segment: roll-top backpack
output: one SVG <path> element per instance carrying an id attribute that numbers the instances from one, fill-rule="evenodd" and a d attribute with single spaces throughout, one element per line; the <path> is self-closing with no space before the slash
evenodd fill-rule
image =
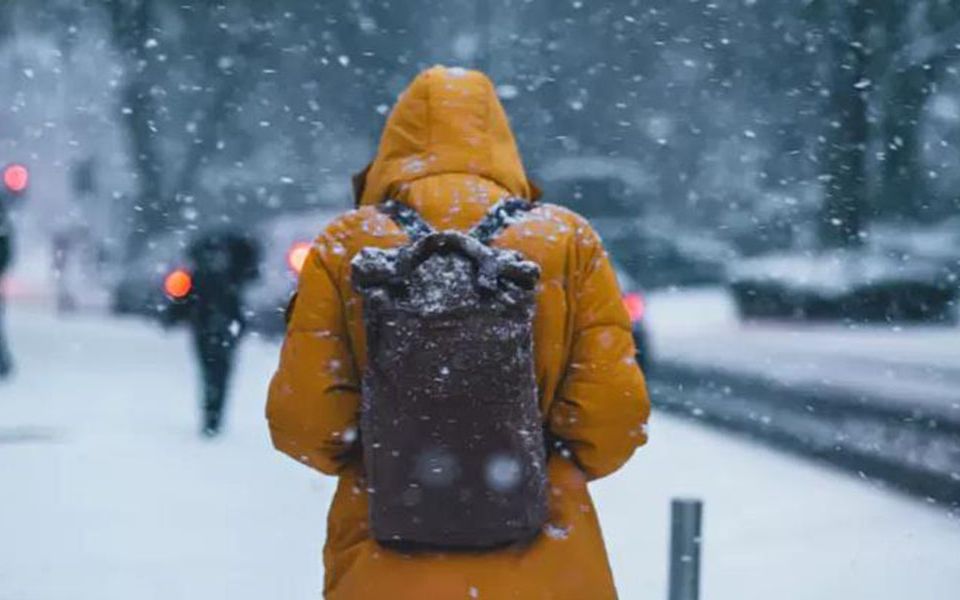
<path id="1" fill-rule="evenodd" d="M 364 300 L 363 312 L 367 335 L 368 365 L 363 376 L 360 433 L 369 492 L 371 535 L 382 544 L 410 549 L 485 549 L 531 539 L 540 531 L 547 517 L 546 449 L 534 370 L 533 323 L 539 267 L 515 252 L 491 247 L 490 242 L 531 206 L 525 200 L 511 199 L 500 202 L 467 234 L 454 231 L 434 231 L 412 208 L 390 200 L 380 206 L 407 234 L 411 243 L 395 249 L 366 248 L 352 260 L 352 284 Z"/>

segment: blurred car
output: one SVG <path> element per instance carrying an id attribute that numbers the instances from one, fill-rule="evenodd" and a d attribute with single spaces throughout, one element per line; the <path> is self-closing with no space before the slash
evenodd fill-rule
<path id="1" fill-rule="evenodd" d="M 867 246 L 862 248 L 830 250 L 817 253 L 780 253 L 756 257 L 731 265 L 728 271 L 729 287 L 741 318 L 813 321 L 836 321 L 870 323 L 896 323 L 900 322 L 954 324 L 958 319 L 956 307 L 960 292 L 956 283 L 951 281 L 943 265 L 931 260 L 883 251 L 875 247 Z"/>
<path id="2" fill-rule="evenodd" d="M 246 315 L 250 329 L 265 335 L 281 335 L 285 328 L 283 314 L 296 286 L 299 273 L 315 238 L 340 211 L 321 210 L 275 217 L 254 228 L 251 234 L 261 245 L 260 278 L 245 290 Z M 116 314 L 136 315 L 160 319 L 171 305 L 167 287 L 169 275 L 179 271 L 190 272 L 186 254 L 191 238 L 190 233 L 178 231 L 160 236 L 150 241 L 141 256 L 128 264 L 116 278 L 113 288 L 112 310 Z"/>
<path id="3" fill-rule="evenodd" d="M 143 316 L 151 318 L 158 318 L 169 308 L 169 301 L 164 290 L 166 278 L 173 272 L 187 267 L 186 250 L 189 243 L 189 236 L 185 232 L 175 231 L 156 237 L 149 241 L 140 255 L 125 265 L 114 277 L 111 307 L 114 314 Z"/>
<path id="4" fill-rule="evenodd" d="M 733 248 L 709 232 L 693 229 L 684 222 L 660 211 L 648 210 L 659 202 L 661 193 L 657 176 L 641 163 L 630 158 L 595 155 L 582 155 L 544 160 L 535 169 L 536 179 L 542 186 L 545 200 L 564 205 L 587 217 L 603 239 L 607 250 L 618 257 L 622 265 L 642 274 L 644 286 L 691 285 L 718 283 L 722 281 L 725 260 L 734 253 Z"/>
<path id="5" fill-rule="evenodd" d="M 327 209 L 279 216 L 268 221 L 256 229 L 256 233 L 262 245 L 261 278 L 249 288 L 246 298 L 250 328 L 266 336 L 281 336 L 285 331 L 284 314 L 297 285 L 298 278 L 315 239 L 327 224 L 344 211 Z"/>
<path id="6" fill-rule="evenodd" d="M 622 268 L 614 263 L 614 268 L 621 291 L 623 303 L 630 318 L 633 337 L 637 351 L 636 358 L 638 363 L 646 374 L 651 365 L 652 356 L 649 338 L 645 324 L 646 308 L 646 299 L 639 286 Z"/>

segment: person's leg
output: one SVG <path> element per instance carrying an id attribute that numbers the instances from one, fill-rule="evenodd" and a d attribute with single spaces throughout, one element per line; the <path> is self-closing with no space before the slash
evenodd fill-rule
<path id="1" fill-rule="evenodd" d="M 194 347 L 201 377 L 202 390 L 200 403 L 201 415 L 201 430 L 204 435 L 215 435 L 217 425 L 211 414 L 211 407 L 216 404 L 215 367 L 215 360 L 214 351 L 210 340 L 211 334 L 202 327 L 194 324 L 193 329 Z"/>
<path id="2" fill-rule="evenodd" d="M 7 346 L 4 322 L 4 298 L 1 290 L 0 293 L 0 380 L 9 376 L 13 369 L 12 360 Z"/>
<path id="3" fill-rule="evenodd" d="M 201 364 L 203 372 L 204 390 L 203 410 L 204 414 L 203 430 L 206 435 L 214 435 L 220 431 L 229 378 L 232 365 L 233 345 L 229 332 L 207 332 L 201 336 Z"/>

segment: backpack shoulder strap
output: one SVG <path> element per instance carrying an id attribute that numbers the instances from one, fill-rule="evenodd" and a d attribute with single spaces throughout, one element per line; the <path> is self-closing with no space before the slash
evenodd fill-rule
<path id="1" fill-rule="evenodd" d="M 378 205 L 378 209 L 389 217 L 405 232 L 412 242 L 419 240 L 435 232 L 434 228 L 427 223 L 415 209 L 395 200 L 390 199 L 385 201 Z"/>
<path id="2" fill-rule="evenodd" d="M 496 203 L 478 223 L 470 230 L 469 235 L 486 245 L 490 243 L 506 229 L 534 207 L 533 203 L 520 198 L 507 198 Z"/>

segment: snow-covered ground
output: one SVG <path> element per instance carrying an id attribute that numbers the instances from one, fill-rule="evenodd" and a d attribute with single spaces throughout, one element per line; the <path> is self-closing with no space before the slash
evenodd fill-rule
<path id="1" fill-rule="evenodd" d="M 265 389 L 278 352 L 276 346 L 252 339 L 244 346 L 226 436 L 210 443 L 196 437 L 195 376 L 183 333 L 164 334 L 146 324 L 87 317 L 59 321 L 42 309 L 14 306 L 8 316 L 19 369 L 16 380 L 0 385 L 0 592 L 2 600 L 302 599 L 319 597 L 325 512 L 334 483 L 271 451 L 262 415 Z M 960 595 L 960 524 L 938 509 L 884 491 L 871 484 L 661 415 L 654 415 L 651 443 L 620 473 L 593 486 L 623 599 L 666 598 L 668 507 L 671 496 L 698 496 L 705 500 L 703 597 L 708 600 L 837 600 L 870 599 L 952 600 Z"/>
<path id="2" fill-rule="evenodd" d="M 649 316 L 655 360 L 664 360 L 772 379 L 785 384 L 843 389 L 861 394 L 875 402 L 909 403 L 936 413 L 946 413 L 960 419 L 960 327 L 938 326 L 847 326 L 836 324 L 757 322 L 741 323 L 736 315 L 732 300 L 722 288 L 653 293 L 649 299 Z"/>

